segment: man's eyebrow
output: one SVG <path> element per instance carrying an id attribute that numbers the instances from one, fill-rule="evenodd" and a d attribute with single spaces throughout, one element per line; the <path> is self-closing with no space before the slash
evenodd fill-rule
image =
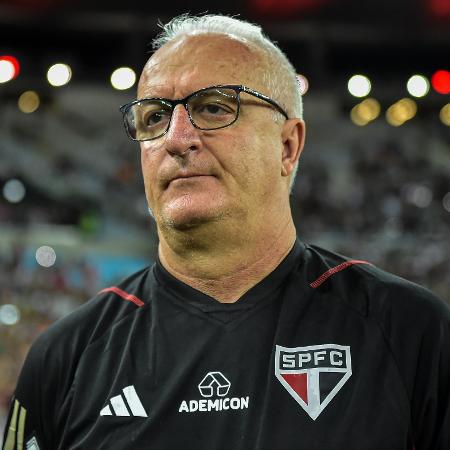
<path id="1" fill-rule="evenodd" d="M 154 94 L 154 91 L 164 86 L 164 84 L 160 84 L 146 85 L 142 92 L 141 91 L 138 95 L 139 98 L 144 98 L 161 97 L 161 95 L 158 95 Z"/>

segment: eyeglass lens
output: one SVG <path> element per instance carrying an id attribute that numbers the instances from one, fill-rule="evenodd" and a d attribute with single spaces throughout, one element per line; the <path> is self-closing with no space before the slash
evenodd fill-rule
<path id="1" fill-rule="evenodd" d="M 211 88 L 199 92 L 189 97 L 186 103 L 191 120 L 197 128 L 208 130 L 216 129 L 228 126 L 236 120 L 239 108 L 238 98 L 238 94 L 234 89 L 224 88 Z M 150 100 L 141 101 L 132 105 L 127 112 L 125 118 L 128 131 L 132 138 L 138 140 L 147 140 L 154 139 L 164 134 L 168 129 L 173 111 L 173 107 L 169 102 L 162 100 Z"/>

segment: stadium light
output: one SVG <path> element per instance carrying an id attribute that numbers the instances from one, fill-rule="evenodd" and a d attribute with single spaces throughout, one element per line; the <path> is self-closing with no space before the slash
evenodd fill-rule
<path id="1" fill-rule="evenodd" d="M 57 87 L 63 86 L 67 84 L 71 79 L 72 75 L 72 71 L 69 65 L 62 63 L 56 63 L 49 68 L 47 72 L 47 79 L 50 85 Z"/>
<path id="2" fill-rule="evenodd" d="M 301 74 L 297 74 L 297 81 L 299 86 L 300 92 L 302 96 L 306 94 L 307 93 L 309 88 L 309 84 L 308 80 L 305 76 Z"/>
<path id="3" fill-rule="evenodd" d="M 111 84 L 115 89 L 120 90 L 125 90 L 131 88 L 135 84 L 136 80 L 136 74 L 132 68 L 126 67 L 122 67 L 115 70 L 112 74 L 110 80 Z"/>
<path id="4" fill-rule="evenodd" d="M 8 55 L 0 56 L 0 83 L 5 83 L 12 80 L 18 76 L 20 71 L 20 65 L 18 61 L 14 56 Z"/>
<path id="5" fill-rule="evenodd" d="M 40 99 L 38 94 L 34 91 L 24 91 L 20 96 L 18 100 L 18 106 L 20 111 L 24 113 L 31 113 L 37 110 L 40 104 Z"/>
<path id="6" fill-rule="evenodd" d="M 444 125 L 450 126 L 450 103 L 448 103 L 441 108 L 440 113 L 439 115 L 440 119 Z"/>
<path id="7" fill-rule="evenodd" d="M 441 94 L 446 94 L 450 93 L 450 72 L 446 70 L 438 70 L 433 74 L 431 79 L 431 83 L 435 91 Z"/>
<path id="8" fill-rule="evenodd" d="M 349 79 L 347 87 L 350 94 L 356 97 L 365 97 L 370 93 L 371 89 L 371 83 L 368 77 L 359 74 L 353 76 Z"/>
<path id="9" fill-rule="evenodd" d="M 403 98 L 394 104 L 390 106 L 386 112 L 386 119 L 389 124 L 397 127 L 403 125 L 407 121 L 412 119 L 416 115 L 417 111 L 417 106 L 415 102 L 411 99 L 407 98 Z"/>
<path id="10" fill-rule="evenodd" d="M 410 77 L 407 83 L 407 89 L 409 94 L 413 96 L 418 98 L 423 97 L 428 94 L 430 86 L 428 79 L 422 75 L 417 74 Z"/>
<path id="11" fill-rule="evenodd" d="M 381 109 L 379 102 L 375 99 L 371 98 L 368 98 L 363 101 L 352 108 L 350 115 L 350 117 L 353 123 L 359 126 L 365 126 L 370 122 L 374 120 L 379 116 Z"/>

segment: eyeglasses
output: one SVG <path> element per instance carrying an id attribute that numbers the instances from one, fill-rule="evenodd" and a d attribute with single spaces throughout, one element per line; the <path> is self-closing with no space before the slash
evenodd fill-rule
<path id="1" fill-rule="evenodd" d="M 203 130 L 214 130 L 227 127 L 236 122 L 239 116 L 241 102 L 240 93 L 243 92 L 266 102 L 288 119 L 288 115 L 280 105 L 270 98 L 243 85 L 218 85 L 201 89 L 192 93 L 183 99 L 147 98 L 134 101 L 120 107 L 123 117 L 126 132 L 131 139 L 137 141 L 147 141 L 156 139 L 166 134 L 170 126 L 173 111 L 178 104 L 182 104 L 187 111 L 190 121 L 195 128 Z"/>

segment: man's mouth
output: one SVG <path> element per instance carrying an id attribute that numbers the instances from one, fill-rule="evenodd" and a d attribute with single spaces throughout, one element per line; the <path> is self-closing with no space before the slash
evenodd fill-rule
<path id="1" fill-rule="evenodd" d="M 189 173 L 187 174 L 181 174 L 177 175 L 171 179 L 168 183 L 168 185 L 175 182 L 181 182 L 184 180 L 192 180 L 200 178 L 212 176 L 212 175 L 207 174 L 195 173 Z"/>

